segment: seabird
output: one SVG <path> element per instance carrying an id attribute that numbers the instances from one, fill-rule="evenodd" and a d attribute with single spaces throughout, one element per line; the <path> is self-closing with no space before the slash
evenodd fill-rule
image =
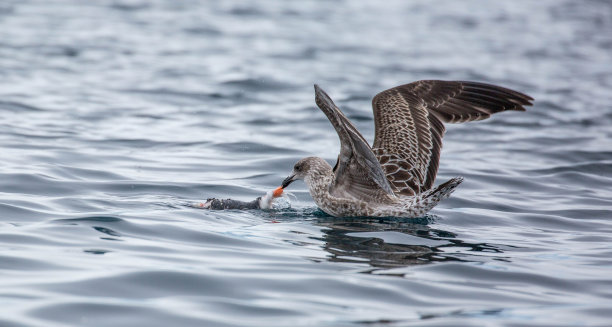
<path id="1" fill-rule="evenodd" d="M 422 80 L 388 89 L 376 95 L 372 101 L 375 124 L 375 139 L 372 147 L 326 93 L 318 85 L 314 84 L 316 104 L 325 114 L 337 132 L 341 145 L 337 161 L 333 169 L 323 158 L 309 157 L 299 160 L 294 166 L 292 174 L 282 182 L 282 189 L 298 179 L 304 180 L 314 201 L 321 210 L 333 216 L 372 216 L 421 217 L 441 201 L 449 196 L 462 181 L 462 177 L 453 178 L 433 188 L 438 168 L 442 139 L 445 129 L 443 123 L 458 123 L 485 119 L 496 113 L 509 110 L 525 111 L 524 106 L 532 105 L 532 98 L 520 92 L 489 84 L 465 81 Z"/>

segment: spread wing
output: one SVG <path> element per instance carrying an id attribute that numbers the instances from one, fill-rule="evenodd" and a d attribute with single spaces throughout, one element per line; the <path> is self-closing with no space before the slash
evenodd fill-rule
<path id="1" fill-rule="evenodd" d="M 323 111 L 334 127 L 340 139 L 341 147 L 337 162 L 334 168 L 335 179 L 330 188 L 330 194 L 344 197 L 348 195 L 361 200 L 386 202 L 395 197 L 394 193 L 378 160 L 363 137 L 348 119 L 333 102 L 329 96 L 319 87 L 315 84 L 315 100 L 318 107 Z"/>
<path id="2" fill-rule="evenodd" d="M 445 129 L 443 122 L 456 123 L 485 119 L 498 112 L 509 110 L 525 111 L 523 106 L 531 104 L 532 98 L 519 92 L 493 85 L 475 82 L 423 80 L 389 89 L 377 94 L 372 101 L 375 121 L 375 138 L 373 150 L 387 177 L 398 195 L 415 195 L 432 187 L 437 173 L 442 140 Z"/>

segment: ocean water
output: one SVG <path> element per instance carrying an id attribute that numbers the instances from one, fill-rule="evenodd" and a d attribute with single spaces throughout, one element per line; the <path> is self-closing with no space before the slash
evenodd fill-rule
<path id="1" fill-rule="evenodd" d="M 612 2 L 589 0 L 493 1 L 346 1 L 2 0 L 0 10 L 0 326 L 533 326 L 612 326 Z M 211 196 L 248 201 L 279 185 L 299 158 L 318 154 L 333 163 L 340 147 L 336 133 L 314 104 L 313 83 L 322 86 L 370 141 L 374 132 L 370 99 L 381 90 L 420 79 L 471 80 L 498 84 L 524 92 L 537 99 L 527 112 L 502 113 L 486 121 L 448 126 L 437 183 L 457 175 L 466 177 L 459 189 L 426 217 L 415 219 L 337 219 L 318 211 L 302 182 L 288 188 L 297 195 L 289 207 L 268 211 L 206 211 L 191 206 Z"/>

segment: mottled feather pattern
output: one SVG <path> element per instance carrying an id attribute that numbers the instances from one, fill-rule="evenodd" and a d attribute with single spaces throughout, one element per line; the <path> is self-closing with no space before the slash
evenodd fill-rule
<path id="1" fill-rule="evenodd" d="M 445 130 L 443 122 L 452 123 L 485 119 L 494 113 L 507 110 L 524 110 L 523 105 L 530 105 L 531 98 L 515 91 L 487 84 L 470 82 L 419 81 L 383 91 L 374 97 L 373 102 L 375 125 L 375 138 L 372 149 L 360 133 L 323 90 L 315 85 L 315 100 L 317 105 L 327 116 L 340 138 L 341 147 L 337 163 L 333 169 L 324 159 L 312 157 L 301 159 L 295 167 L 306 167 L 306 171 L 294 169 L 293 175 L 304 179 L 315 202 L 322 210 L 334 216 L 390 216 L 421 217 L 443 199 L 449 196 L 462 181 L 462 177 L 454 178 L 432 189 L 438 168 L 442 140 Z"/>
<path id="2" fill-rule="evenodd" d="M 341 147 L 335 170 L 335 178 L 330 188 L 330 192 L 336 194 L 348 194 L 357 199 L 367 199 L 374 198 L 383 202 L 391 202 L 395 196 L 392 188 L 376 157 L 372 152 L 368 143 L 345 115 L 339 109 L 324 91 L 315 84 L 315 103 L 326 115 L 334 127 L 340 139 Z"/>
<path id="3" fill-rule="evenodd" d="M 377 94 L 372 101 L 375 119 L 375 135 L 374 148 L 380 162 L 397 194 L 404 195 L 415 195 L 429 189 L 433 186 L 438 169 L 442 140 L 445 130 L 442 122 L 455 123 L 485 119 L 494 113 L 509 110 L 517 110 L 524 111 L 523 105 L 530 105 L 532 98 L 519 92 L 488 84 L 473 82 L 424 80 L 396 87 Z M 409 173 L 394 168 L 399 166 L 410 167 Z M 385 159 L 392 156 L 393 161 Z M 407 164 L 400 164 L 403 159 Z"/>

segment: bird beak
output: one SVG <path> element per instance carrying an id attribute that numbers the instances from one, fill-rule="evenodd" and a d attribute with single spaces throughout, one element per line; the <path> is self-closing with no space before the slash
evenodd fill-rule
<path id="1" fill-rule="evenodd" d="M 283 189 L 293 182 L 295 177 L 295 174 L 293 174 L 284 179 L 281 186 Z"/>

